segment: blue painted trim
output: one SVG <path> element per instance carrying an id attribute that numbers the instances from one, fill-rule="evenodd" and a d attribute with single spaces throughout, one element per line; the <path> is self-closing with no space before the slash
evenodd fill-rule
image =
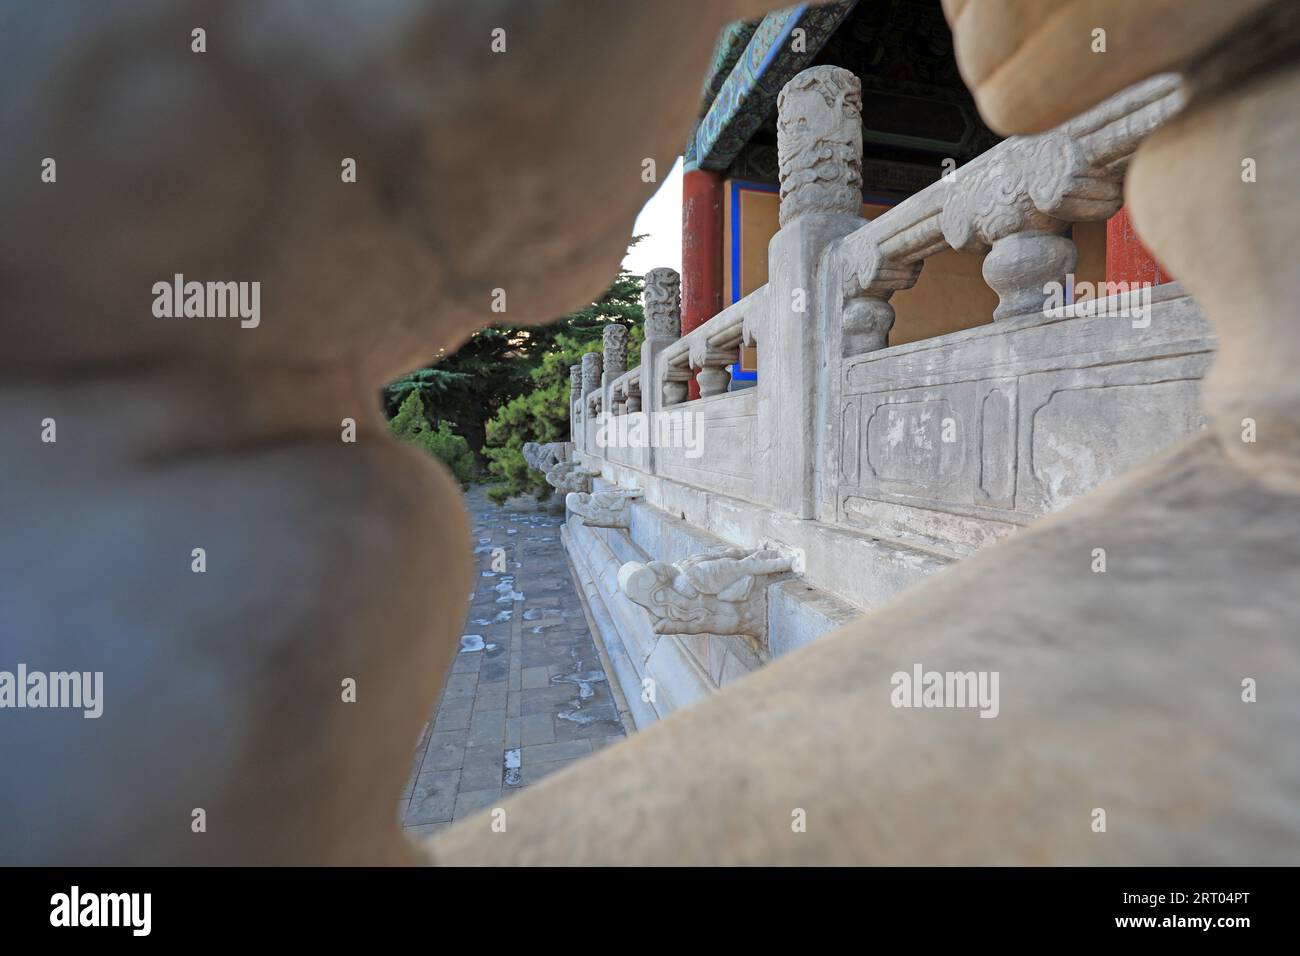
<path id="1" fill-rule="evenodd" d="M 729 180 L 730 187 L 731 287 L 731 305 L 741 299 L 741 274 L 742 248 L 740 222 L 740 193 L 744 190 L 771 193 L 779 193 L 779 187 L 771 184 L 736 180 Z M 892 207 L 901 202 L 899 198 L 864 192 L 863 203 Z M 757 373 L 741 370 L 738 361 L 729 367 L 734 381 L 757 381 Z"/>
<path id="2" fill-rule="evenodd" d="M 730 200 L 731 212 L 730 225 L 731 247 L 731 303 L 733 304 L 741 299 L 741 272 L 742 250 L 740 223 L 740 193 L 744 190 L 769 193 L 779 193 L 779 187 L 771 184 L 730 180 Z M 757 372 L 743 371 L 738 361 L 729 366 L 733 381 L 757 381 Z"/>
<path id="3" fill-rule="evenodd" d="M 801 19 L 808 6 L 808 3 L 801 3 L 785 12 L 788 18 L 785 23 L 781 32 L 766 52 L 764 58 L 755 74 L 755 81 L 764 74 L 790 37 L 794 29 Z"/>
<path id="4" fill-rule="evenodd" d="M 741 180 L 730 180 L 731 192 L 730 196 L 731 216 L 730 226 L 731 246 L 731 305 L 740 300 L 741 278 L 740 272 L 741 256 L 740 205 L 740 191 L 745 190 L 769 193 L 779 193 L 779 186 L 765 183 L 750 182 Z"/>

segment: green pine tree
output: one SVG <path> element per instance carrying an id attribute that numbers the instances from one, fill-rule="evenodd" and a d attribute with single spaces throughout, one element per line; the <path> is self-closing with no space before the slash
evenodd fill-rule
<path id="1" fill-rule="evenodd" d="M 629 327 L 628 368 L 637 366 L 643 338 L 642 280 L 623 271 L 601 298 L 542 331 L 551 337 L 551 345 L 530 373 L 532 387 L 503 405 L 487 424 L 485 432 L 488 469 L 497 482 L 487 493 L 496 502 L 525 492 L 545 499 L 552 491 L 541 474 L 528 467 L 522 456 L 522 445 L 530 440 L 540 443 L 567 440 L 569 433 L 568 410 L 571 365 L 579 364 L 584 353 L 603 350 L 603 329 L 615 321 Z"/>
<path id="2" fill-rule="evenodd" d="M 464 488 L 475 474 L 475 462 L 473 454 L 464 438 L 453 433 L 446 421 L 433 426 L 428 422 L 420 389 L 411 389 L 388 425 L 391 434 L 400 441 L 412 445 L 444 463 Z"/>

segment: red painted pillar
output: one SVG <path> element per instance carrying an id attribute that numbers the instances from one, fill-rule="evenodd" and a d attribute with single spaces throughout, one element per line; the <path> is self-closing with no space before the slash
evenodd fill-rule
<path id="1" fill-rule="evenodd" d="M 1106 244 L 1106 281 L 1111 282 L 1149 283 L 1153 286 L 1172 281 L 1173 277 L 1163 268 L 1141 241 L 1124 207 L 1107 221 Z"/>
<path id="2" fill-rule="evenodd" d="M 683 174 L 682 221 L 681 324 L 683 336 L 721 311 L 723 292 L 723 179 L 721 174 L 706 170 L 694 169 Z M 693 377 L 689 386 L 689 399 L 699 398 L 699 388 Z"/>

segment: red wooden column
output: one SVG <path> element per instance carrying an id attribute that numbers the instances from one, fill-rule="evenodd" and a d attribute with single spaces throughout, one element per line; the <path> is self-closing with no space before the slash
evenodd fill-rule
<path id="1" fill-rule="evenodd" d="M 1162 267 L 1141 241 L 1127 213 L 1127 207 L 1123 207 L 1107 221 L 1106 242 L 1106 282 L 1149 283 L 1154 286 L 1172 281 L 1173 277 Z"/>
<path id="2" fill-rule="evenodd" d="M 682 221 L 681 330 L 684 336 L 721 311 L 723 291 L 723 179 L 720 173 L 695 168 L 683 174 Z M 689 386 L 689 399 L 699 398 L 699 387 L 693 376 Z"/>

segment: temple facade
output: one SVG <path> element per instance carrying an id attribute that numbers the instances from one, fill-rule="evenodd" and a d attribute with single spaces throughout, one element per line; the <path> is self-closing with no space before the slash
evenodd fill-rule
<path id="1" fill-rule="evenodd" d="M 938 571 L 1010 535 L 1204 426 L 1197 391 L 1215 342 L 1197 304 L 1162 275 L 1126 225 L 1122 183 L 1128 159 L 1144 138 L 1180 111 L 1183 97 L 1174 76 L 1149 78 L 1045 134 L 998 139 L 983 125 L 951 59 L 951 41 L 938 3 L 898 0 L 891 4 L 796 7 L 724 31 L 687 155 L 683 213 L 683 274 L 659 268 L 646 275 L 646 335 L 639 368 L 626 368 L 625 329 L 610 328 L 604 349 L 573 368 L 570 443 L 550 447 L 545 472 L 568 498 L 565 537 L 584 599 L 638 727 L 644 727 L 856 618 Z M 882 52 L 901 49 L 912 69 L 901 76 Z M 801 53 L 788 52 L 795 29 L 809 40 Z"/>
<path id="2" fill-rule="evenodd" d="M 682 331 L 687 332 L 768 282 L 768 244 L 779 228 L 780 178 L 776 101 L 781 88 L 802 70 L 819 65 L 834 65 L 850 71 L 860 83 L 862 158 L 861 217 L 872 220 L 975 158 L 1001 140 L 984 124 L 958 72 L 950 33 L 938 0 L 887 0 L 878 4 L 845 0 L 820 6 L 799 5 L 768 14 L 760 21 L 733 23 L 721 36 L 701 99 L 700 114 L 684 152 L 682 270 Z M 980 275 L 980 258 L 946 249 L 929 257 L 923 275 L 891 301 L 897 319 L 889 333 L 889 345 L 898 345 L 990 322 L 997 300 Z M 1164 282 L 1169 278 L 1138 239 L 1123 208 L 1107 220 L 1093 219 L 1068 224 L 1068 232 L 1078 253 L 1071 275 L 1081 297 L 1094 297 L 1105 283 Z M 753 350 L 740 354 L 731 369 L 731 389 L 750 387 L 756 376 Z M 699 398 L 698 382 L 691 380 L 690 397 Z"/>

